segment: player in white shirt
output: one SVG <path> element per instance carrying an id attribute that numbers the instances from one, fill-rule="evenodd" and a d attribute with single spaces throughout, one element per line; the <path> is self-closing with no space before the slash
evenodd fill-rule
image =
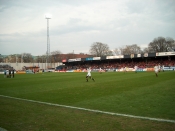
<path id="1" fill-rule="evenodd" d="M 164 65 L 162 65 L 162 70 L 164 73 Z"/>
<path id="2" fill-rule="evenodd" d="M 9 78 L 9 70 L 6 70 L 6 77 Z"/>
<path id="3" fill-rule="evenodd" d="M 88 74 L 87 72 L 86 79 L 87 83 L 88 82 L 88 78 L 92 79 L 94 82 L 95 80 L 96 79 L 92 78 L 91 73 L 91 68 L 90 66 L 87 70 Z"/>
<path id="4" fill-rule="evenodd" d="M 158 68 L 157 63 L 154 67 L 154 72 L 155 70 L 156 77 L 158 77 L 159 67 Z"/>
<path id="5" fill-rule="evenodd" d="M 124 67 L 123 71 L 125 72 L 123 73 L 127 72 L 127 67 Z"/>
<path id="6" fill-rule="evenodd" d="M 137 73 L 138 66 L 136 64 L 134 68 L 135 69 L 135 73 Z"/>
<path id="7" fill-rule="evenodd" d="M 100 67 L 99 71 L 101 75 L 102 72 L 102 69 Z"/>
<path id="8" fill-rule="evenodd" d="M 161 71 L 161 67 L 159 62 L 158 69 L 159 73 Z"/>

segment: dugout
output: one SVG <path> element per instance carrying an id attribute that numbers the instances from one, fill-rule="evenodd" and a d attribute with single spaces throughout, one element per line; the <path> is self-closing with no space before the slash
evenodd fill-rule
<path id="1" fill-rule="evenodd" d="M 56 67 L 55 70 L 56 71 L 62 70 L 66 70 L 67 68 L 67 66 L 65 65 L 60 65 Z"/>
<path id="2" fill-rule="evenodd" d="M 31 66 L 27 67 L 25 66 L 24 65 L 23 70 L 30 70 L 34 72 L 39 72 L 39 66 Z"/>

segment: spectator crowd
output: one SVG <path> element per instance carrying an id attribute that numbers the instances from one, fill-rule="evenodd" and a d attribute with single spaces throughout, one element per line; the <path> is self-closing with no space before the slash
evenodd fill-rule
<path id="1" fill-rule="evenodd" d="M 156 64 L 162 66 L 175 66 L 175 60 L 150 60 L 148 61 L 137 61 L 139 62 L 131 61 L 122 61 L 124 62 L 119 61 L 115 61 L 101 62 L 102 61 L 98 62 L 92 62 L 81 64 L 83 63 L 78 63 L 74 64 L 76 63 L 66 65 L 66 69 L 68 70 L 75 69 L 82 69 L 80 70 L 87 69 L 89 67 L 91 67 L 93 69 L 120 69 L 125 67 L 129 68 L 133 68 L 137 65 L 138 68 L 154 68 L 154 67 Z"/>

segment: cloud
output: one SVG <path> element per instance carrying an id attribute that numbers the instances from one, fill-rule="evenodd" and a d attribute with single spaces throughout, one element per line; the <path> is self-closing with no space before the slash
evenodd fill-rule
<path id="1" fill-rule="evenodd" d="M 91 44 L 97 41 L 108 44 L 110 48 L 114 49 L 122 46 L 134 44 L 143 45 L 149 44 L 155 37 L 163 36 L 164 37 L 171 37 L 175 40 L 175 27 L 174 23 L 175 19 L 175 4 L 174 0 L 149 0 L 145 1 L 135 0 L 76 0 L 44 0 L 40 1 L 32 0 L 28 1 L 20 0 L 0 0 L 0 13 L 1 17 L 0 22 L 0 50 L 1 54 L 22 53 L 25 51 L 34 55 L 41 55 L 45 53 L 47 49 L 47 21 L 44 16 L 47 13 L 52 14 L 53 18 L 49 20 L 50 46 L 50 51 L 59 50 L 64 53 L 75 51 L 75 53 L 83 52 L 88 53 Z"/>

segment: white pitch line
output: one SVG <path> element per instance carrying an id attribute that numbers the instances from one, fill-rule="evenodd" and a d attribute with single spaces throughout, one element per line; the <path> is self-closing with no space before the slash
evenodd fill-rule
<path id="1" fill-rule="evenodd" d="M 141 116 L 137 116 L 133 115 L 125 114 L 118 113 L 108 112 L 97 110 L 89 109 L 78 107 L 64 105 L 56 104 L 45 102 L 38 101 L 25 99 L 13 97 L 10 96 L 0 95 L 2 97 L 10 98 L 13 99 L 26 101 L 36 103 L 48 105 L 62 107 L 81 110 L 92 112 L 105 114 L 112 115 L 121 116 L 133 118 L 142 119 L 155 121 L 164 122 L 175 123 L 175 120 L 163 119 L 157 118 L 145 117 Z"/>

